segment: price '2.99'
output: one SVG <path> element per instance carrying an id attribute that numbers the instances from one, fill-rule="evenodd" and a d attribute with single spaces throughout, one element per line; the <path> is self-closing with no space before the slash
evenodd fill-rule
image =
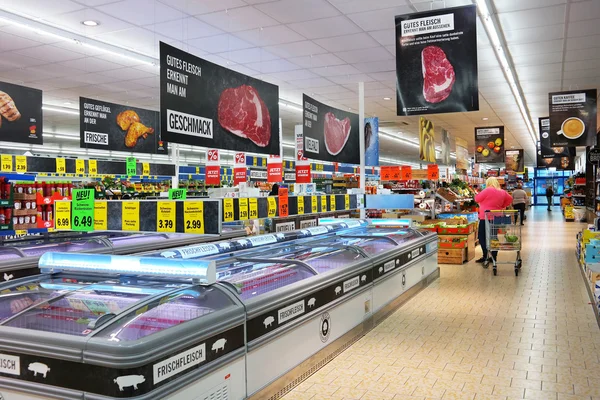
<path id="1" fill-rule="evenodd" d="M 200 229 L 202 226 L 202 222 L 199 220 L 188 220 L 186 223 L 186 229 Z"/>

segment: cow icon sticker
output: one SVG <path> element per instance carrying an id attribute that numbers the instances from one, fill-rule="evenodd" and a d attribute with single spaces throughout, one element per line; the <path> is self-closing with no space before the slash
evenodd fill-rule
<path id="1" fill-rule="evenodd" d="M 315 306 L 316 302 L 316 298 L 312 297 L 314 298 L 310 298 L 307 304 L 309 308 L 313 308 Z"/>
<path id="2" fill-rule="evenodd" d="M 114 383 L 118 385 L 120 391 L 123 391 L 127 387 L 133 387 L 134 391 L 138 389 L 138 384 L 145 382 L 145 377 L 142 375 L 128 375 L 126 376 L 121 376 L 114 379 Z"/>
<path id="3" fill-rule="evenodd" d="M 274 317 L 272 316 L 268 316 L 263 322 L 265 329 L 266 329 L 271 326 L 274 321 Z"/>
<path id="4" fill-rule="evenodd" d="M 35 378 L 38 374 L 42 375 L 44 379 L 46 378 L 47 374 L 50 370 L 50 369 L 46 364 L 38 362 L 33 362 L 35 363 L 30 363 L 28 366 L 28 370 L 33 372 Z"/>
<path id="5" fill-rule="evenodd" d="M 212 350 L 217 353 L 220 351 L 218 350 L 222 350 L 224 351 L 227 340 L 224 338 L 219 338 L 212 346 Z"/>

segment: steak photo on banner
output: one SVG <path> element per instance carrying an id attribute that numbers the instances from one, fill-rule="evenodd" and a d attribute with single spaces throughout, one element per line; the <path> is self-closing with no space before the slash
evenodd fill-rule
<path id="1" fill-rule="evenodd" d="M 360 164 L 359 123 L 359 115 L 328 106 L 304 94 L 303 98 L 304 118 L 303 125 L 304 147 L 304 156 L 311 159 L 352 164 Z"/>
<path id="2" fill-rule="evenodd" d="M 163 141 L 161 137 L 159 113 L 155 111 L 80 97 L 80 147 L 85 148 L 157 154 L 168 154 L 167 143 Z"/>
<path id="3" fill-rule="evenodd" d="M 419 123 L 420 141 L 419 139 L 420 155 L 420 159 L 429 162 L 436 162 L 435 145 L 435 137 L 434 126 L 433 122 L 422 117 L 420 117 Z"/>
<path id="4" fill-rule="evenodd" d="M 279 126 L 279 87 L 218 65 L 164 43 L 160 41 L 160 94 L 161 126 L 164 139 L 169 142 L 229 150 L 279 155 L 280 149 Z"/>
<path id="5" fill-rule="evenodd" d="M 37 89 L 27 87 L 3 82 L 0 82 L 0 141 L 14 142 L 32 144 L 43 144 L 42 91 Z"/>
<path id="6" fill-rule="evenodd" d="M 365 166 L 379 166 L 379 117 L 372 117 L 370 118 L 365 118 L 364 124 L 365 150 Z"/>
<path id="7" fill-rule="evenodd" d="M 475 128 L 475 136 L 476 158 L 475 163 L 504 163 L 504 126 L 498 126 L 496 127 L 479 127 Z"/>
<path id="8" fill-rule="evenodd" d="M 441 113 L 475 111 L 479 109 L 477 51 L 476 5 L 467 6 L 448 8 L 403 15 L 395 16 L 396 36 L 397 115 L 417 115 Z"/>
<path id="9" fill-rule="evenodd" d="M 590 89 L 588 90 L 577 90 L 549 93 L 550 127 L 550 147 L 563 147 L 592 146 L 596 145 L 597 123 L 597 89 Z"/>
<path id="10" fill-rule="evenodd" d="M 524 160 L 524 153 L 523 149 L 512 149 L 505 151 L 505 167 L 506 171 L 518 173 L 523 173 L 525 169 Z"/>

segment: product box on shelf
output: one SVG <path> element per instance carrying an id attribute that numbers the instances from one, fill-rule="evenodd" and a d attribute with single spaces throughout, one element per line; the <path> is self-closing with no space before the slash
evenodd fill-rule
<path id="1" fill-rule="evenodd" d="M 438 237 L 439 241 L 438 245 L 440 249 L 441 248 L 467 248 L 467 237 L 448 236 L 440 235 Z"/>
<path id="2" fill-rule="evenodd" d="M 454 249 L 442 248 L 438 250 L 438 264 L 463 264 L 467 259 L 467 248 Z"/>

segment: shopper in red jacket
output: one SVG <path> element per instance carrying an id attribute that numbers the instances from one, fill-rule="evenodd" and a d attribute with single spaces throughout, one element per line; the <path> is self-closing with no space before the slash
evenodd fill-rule
<path id="1" fill-rule="evenodd" d="M 500 187 L 498 180 L 493 177 L 491 177 L 486 180 L 486 188 L 475 196 L 475 200 L 479 205 L 479 222 L 478 237 L 483 253 L 482 257 L 475 262 L 483 263 L 487 257 L 486 235 L 485 226 L 485 212 L 493 210 L 503 210 L 510 205 L 511 205 L 513 200 L 511 195 Z M 492 256 L 495 260 L 497 255 L 497 251 L 493 251 Z"/>

